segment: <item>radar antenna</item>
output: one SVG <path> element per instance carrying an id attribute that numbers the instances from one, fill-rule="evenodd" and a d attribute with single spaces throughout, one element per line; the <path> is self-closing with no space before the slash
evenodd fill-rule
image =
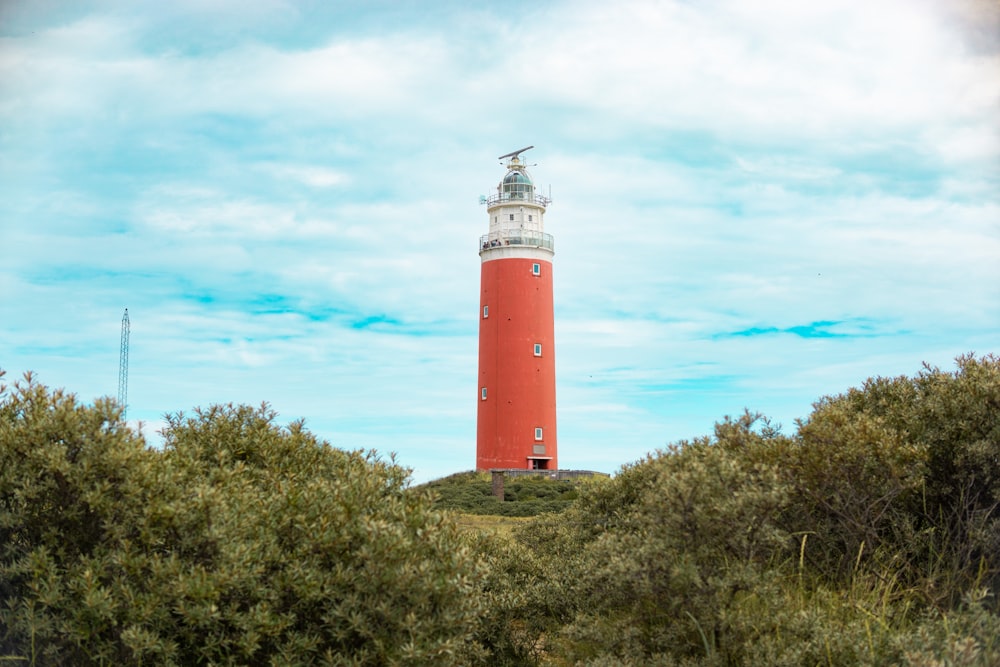
<path id="1" fill-rule="evenodd" d="M 127 308 L 126 308 L 122 319 L 121 332 L 120 359 L 118 393 L 118 403 L 122 409 L 122 417 L 124 421 L 127 410 L 128 359 L 129 349 L 129 345 L 130 323 Z"/>
<path id="2" fill-rule="evenodd" d="M 533 144 L 532 146 L 528 146 L 513 152 L 500 156 L 499 156 L 498 160 L 502 160 L 509 157 L 516 159 L 518 158 L 519 154 L 530 149 L 534 148 Z"/>

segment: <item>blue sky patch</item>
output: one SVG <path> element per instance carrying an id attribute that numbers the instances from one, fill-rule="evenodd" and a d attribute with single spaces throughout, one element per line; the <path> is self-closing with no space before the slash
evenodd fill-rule
<path id="1" fill-rule="evenodd" d="M 1000 337 L 1000 166 L 996 98 L 1000 41 L 982 34 L 998 18 L 995 3 L 864 2 L 773 4 L 639 0 L 620 10 L 592 0 L 492 4 L 347 0 L 333 3 L 95 3 L 0 1 L 3 74 L 0 103 L 0 362 L 12 378 L 40 369 L 41 381 L 89 397 L 116 394 L 121 312 L 128 306 L 132 327 L 128 415 L 153 439 L 164 413 L 215 403 L 269 401 L 288 421 L 301 417 L 333 445 L 395 451 L 419 480 L 470 468 L 474 461 L 480 309 L 478 240 L 490 223 L 477 197 L 492 192 L 505 173 L 496 156 L 533 144 L 524 156 L 537 185 L 554 196 L 543 223 L 553 237 L 560 465 L 609 471 L 673 440 L 711 433 L 713 421 L 751 406 L 786 424 L 807 415 L 814 400 L 880 376 L 918 372 L 923 361 L 945 368 L 961 353 L 995 351 Z"/>

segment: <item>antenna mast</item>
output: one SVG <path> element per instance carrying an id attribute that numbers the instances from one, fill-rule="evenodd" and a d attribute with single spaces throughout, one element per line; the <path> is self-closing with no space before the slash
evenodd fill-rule
<path id="1" fill-rule="evenodd" d="M 122 408 L 122 416 L 124 420 L 127 410 L 128 359 L 129 349 L 129 345 L 130 323 L 127 308 L 126 308 L 122 319 L 121 332 L 120 357 L 118 392 L 118 403 Z"/>
<path id="2" fill-rule="evenodd" d="M 532 146 L 528 146 L 501 156 L 499 156 L 498 160 L 502 160 L 506 158 L 518 159 L 520 154 L 521 153 L 530 149 L 534 148 L 533 144 Z"/>

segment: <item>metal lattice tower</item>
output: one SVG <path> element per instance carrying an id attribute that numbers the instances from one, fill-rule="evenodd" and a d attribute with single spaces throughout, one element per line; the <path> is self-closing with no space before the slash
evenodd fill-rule
<path id="1" fill-rule="evenodd" d="M 118 402 L 123 411 L 122 416 L 124 420 L 127 410 L 128 361 L 130 324 L 127 308 L 126 308 L 122 319 L 121 332 L 120 357 L 118 392 Z"/>

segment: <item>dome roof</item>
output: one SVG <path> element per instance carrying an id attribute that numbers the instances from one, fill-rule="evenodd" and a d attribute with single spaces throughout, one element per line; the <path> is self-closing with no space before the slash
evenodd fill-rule
<path id="1" fill-rule="evenodd" d="M 522 168 L 513 168 L 508 171 L 498 189 L 501 195 L 511 199 L 530 200 L 534 197 L 534 186 L 528 174 Z"/>
<path id="2" fill-rule="evenodd" d="M 505 176 L 503 180 L 504 185 L 520 184 L 531 185 L 532 183 L 530 179 L 525 172 L 518 170 L 510 170 Z"/>

